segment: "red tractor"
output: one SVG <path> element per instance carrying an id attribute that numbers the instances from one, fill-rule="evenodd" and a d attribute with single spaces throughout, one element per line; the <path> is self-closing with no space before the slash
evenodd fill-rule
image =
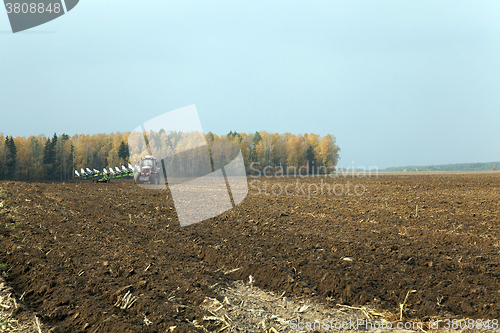
<path id="1" fill-rule="evenodd" d="M 138 172 L 134 176 L 135 183 L 138 184 L 149 183 L 154 185 L 158 185 L 160 180 L 160 176 L 159 171 L 158 162 L 155 157 L 149 155 L 142 158 L 140 168 Z"/>

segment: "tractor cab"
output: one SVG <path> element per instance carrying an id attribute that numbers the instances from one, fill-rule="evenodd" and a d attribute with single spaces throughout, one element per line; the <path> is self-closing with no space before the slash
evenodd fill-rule
<path id="1" fill-rule="evenodd" d="M 141 158 L 140 171 L 134 177 L 136 183 L 138 184 L 145 183 L 149 183 L 158 185 L 160 178 L 159 173 L 159 169 L 156 158 L 150 155 Z"/>
<path id="2" fill-rule="evenodd" d="M 141 161 L 141 169 L 147 168 L 152 169 L 156 169 L 156 160 L 154 157 L 150 156 L 145 156 Z"/>

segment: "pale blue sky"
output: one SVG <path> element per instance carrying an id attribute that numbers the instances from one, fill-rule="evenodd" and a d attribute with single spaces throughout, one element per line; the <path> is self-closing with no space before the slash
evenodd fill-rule
<path id="1" fill-rule="evenodd" d="M 305 1 L 177 1 L 83 0 L 69 13 L 53 21 L 22 33 L 12 34 L 6 12 L 0 12 L 0 132 L 10 135 L 95 133 L 132 130 L 145 121 L 165 112 L 195 103 L 204 129 L 222 135 L 230 131 L 252 132 L 259 130 L 278 132 L 334 134 L 341 149 L 341 165 L 388 166 L 500 161 L 500 1 Z"/>

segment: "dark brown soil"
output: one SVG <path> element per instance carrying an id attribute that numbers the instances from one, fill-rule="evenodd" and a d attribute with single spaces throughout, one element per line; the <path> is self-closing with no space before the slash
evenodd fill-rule
<path id="1" fill-rule="evenodd" d="M 305 194 L 275 196 L 270 193 L 272 184 L 276 193 L 288 183 L 295 184 L 296 179 L 261 179 L 254 183 L 245 201 L 234 209 L 215 218 L 180 229 L 169 190 L 147 190 L 134 185 L 132 181 L 117 181 L 102 185 L 90 182 L 50 183 L 0 182 L 0 193 L 5 193 L 4 210 L 0 217 L 0 262 L 8 265 L 7 281 L 46 325 L 57 328 L 52 332 L 163 332 L 176 325 L 175 332 L 204 331 L 198 325 L 214 330 L 200 305 L 206 297 L 216 297 L 214 285 L 252 276 L 257 287 L 288 295 L 311 297 L 330 304 L 365 305 L 396 313 L 409 290 L 417 290 L 408 297 L 406 316 L 408 320 L 434 317 L 500 319 L 500 217 L 500 173 L 487 173 L 420 175 L 387 175 L 368 178 L 322 179 L 331 184 L 361 183 L 367 188 L 363 196 L 318 194 L 307 198 L 307 184 L 315 183 L 321 186 L 321 178 L 299 179 L 305 186 Z M 125 311 L 113 305 L 129 291 L 137 300 Z M 264 182 L 268 182 L 268 192 L 257 195 L 256 186 L 264 191 Z M 14 219 L 6 218 L 9 211 Z"/>

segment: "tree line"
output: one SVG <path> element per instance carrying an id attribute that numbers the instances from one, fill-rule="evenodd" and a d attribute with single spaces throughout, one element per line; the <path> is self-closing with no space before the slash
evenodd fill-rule
<path id="1" fill-rule="evenodd" d="M 96 134 L 92 135 L 78 134 L 71 136 L 65 134 L 48 137 L 42 135 L 26 137 L 19 137 L 5 136 L 0 132 L 0 180 L 69 180 L 74 179 L 74 171 L 83 168 L 88 168 L 100 170 L 111 167 L 126 165 L 131 161 L 136 161 L 149 153 L 146 149 L 137 149 L 140 145 L 133 144 L 132 149 L 128 147 L 130 132 L 123 133 L 118 132 L 107 134 Z M 279 168 L 308 166 L 315 165 L 331 169 L 335 167 L 339 158 L 339 148 L 333 135 L 320 136 L 315 134 L 296 135 L 289 133 L 280 134 L 261 131 L 247 134 L 232 131 L 228 134 L 219 136 L 210 132 L 204 135 L 208 143 L 219 142 L 228 142 L 239 146 L 243 156 L 247 173 L 257 169 L 264 170 L 269 173 Z M 180 140 L 181 136 L 178 132 L 170 133 L 148 133 L 151 143 L 161 147 Z"/>
<path id="2" fill-rule="evenodd" d="M 380 171 L 387 172 L 405 172 L 434 171 L 486 171 L 490 170 L 492 171 L 500 169 L 500 161 L 495 162 L 491 162 L 481 163 L 482 162 L 474 163 L 469 163 L 447 164 L 440 165 L 418 166 L 410 166 L 394 167 L 390 167 Z"/>

